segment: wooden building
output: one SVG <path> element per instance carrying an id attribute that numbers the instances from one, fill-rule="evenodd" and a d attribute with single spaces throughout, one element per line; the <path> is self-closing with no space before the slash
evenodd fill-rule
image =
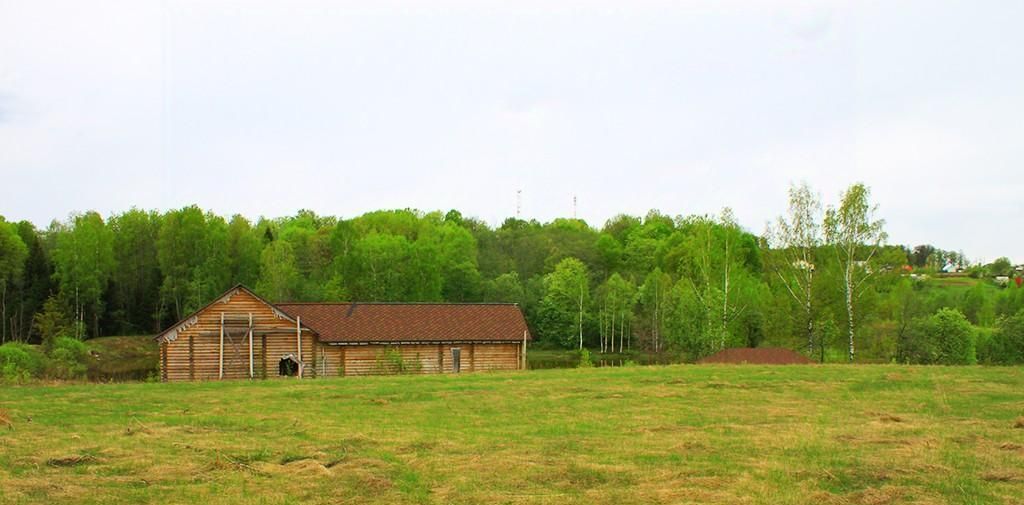
<path id="1" fill-rule="evenodd" d="M 375 303 L 270 303 L 242 285 L 238 285 L 204 307 L 154 337 L 159 342 L 161 379 L 165 381 L 209 380 L 298 376 L 307 378 L 398 373 L 456 373 L 464 371 L 511 370 L 525 368 L 526 343 L 531 337 L 519 307 L 513 304 Z"/>

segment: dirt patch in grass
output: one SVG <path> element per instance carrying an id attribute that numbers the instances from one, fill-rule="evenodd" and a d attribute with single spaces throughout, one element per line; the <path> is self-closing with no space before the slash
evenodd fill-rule
<path id="1" fill-rule="evenodd" d="M 1024 479 L 1020 473 L 1006 470 L 998 470 L 984 473 L 980 476 L 982 480 L 990 482 L 1018 482 Z"/>
<path id="2" fill-rule="evenodd" d="M 900 416 L 883 412 L 870 412 L 870 411 L 865 413 L 869 416 L 874 417 L 879 421 L 885 423 L 903 423 L 907 421 L 906 419 Z"/>
<path id="3" fill-rule="evenodd" d="M 889 486 L 883 486 L 878 488 L 868 488 L 851 496 L 853 502 L 858 504 L 869 505 L 885 505 L 899 502 L 905 494 L 905 489 Z"/>
<path id="4" fill-rule="evenodd" d="M 728 364 L 809 364 L 813 363 L 809 358 L 789 349 L 779 348 L 732 348 L 723 350 L 699 360 L 698 364 L 709 364 L 713 363 Z"/>
<path id="5" fill-rule="evenodd" d="M 1024 429 L 1024 417 L 1020 417 L 1015 420 L 1013 427 L 1017 429 Z"/>
<path id="6" fill-rule="evenodd" d="M 96 458 L 90 455 L 70 455 L 68 456 L 58 457 L 47 459 L 46 464 L 52 467 L 72 467 L 97 462 Z"/>
<path id="7" fill-rule="evenodd" d="M 13 421 L 12 421 L 9 413 L 5 409 L 0 409 L 0 427 L 5 427 L 10 430 L 13 430 L 14 426 Z"/>

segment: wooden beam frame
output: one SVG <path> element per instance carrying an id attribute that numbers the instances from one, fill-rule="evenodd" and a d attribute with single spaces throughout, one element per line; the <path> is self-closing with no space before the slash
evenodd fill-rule
<path id="1" fill-rule="evenodd" d="M 304 363 L 302 357 L 302 339 L 301 316 L 296 317 L 296 332 L 297 342 L 298 374 L 298 378 L 302 379 L 304 371 Z"/>
<path id="2" fill-rule="evenodd" d="M 253 320 L 252 313 L 249 313 L 249 323 L 248 340 L 249 362 L 249 374 L 250 380 L 254 378 L 253 334 Z"/>
<path id="3" fill-rule="evenodd" d="M 224 361 L 223 357 L 224 351 L 224 319 L 225 315 L 222 311 L 220 314 L 219 343 L 219 379 L 223 379 L 224 373 Z"/>

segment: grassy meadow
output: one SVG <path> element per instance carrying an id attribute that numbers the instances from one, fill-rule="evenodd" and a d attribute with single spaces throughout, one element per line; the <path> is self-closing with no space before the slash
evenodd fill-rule
<path id="1" fill-rule="evenodd" d="M 351 503 L 849 503 L 1024 503 L 1024 368 L 856 366 L 675 366 L 544 370 L 526 372 L 276 381 L 173 384 L 150 383 L 0 386 L 0 503 L 202 503 L 206 504 Z"/>

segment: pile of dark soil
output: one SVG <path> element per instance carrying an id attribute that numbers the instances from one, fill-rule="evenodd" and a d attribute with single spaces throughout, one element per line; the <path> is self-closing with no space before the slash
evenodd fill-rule
<path id="1" fill-rule="evenodd" d="M 778 348 L 732 348 L 723 350 L 699 360 L 699 364 L 715 363 L 734 364 L 808 364 L 813 363 L 810 359 L 790 349 Z"/>

